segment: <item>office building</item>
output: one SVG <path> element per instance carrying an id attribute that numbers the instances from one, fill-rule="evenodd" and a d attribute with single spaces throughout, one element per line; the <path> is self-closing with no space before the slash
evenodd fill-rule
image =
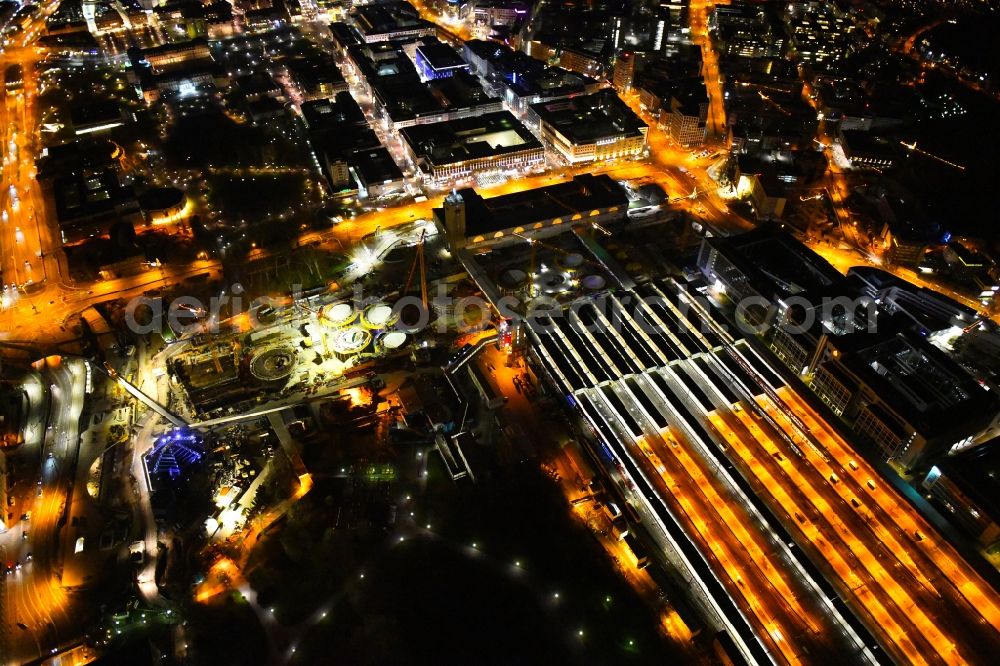
<path id="1" fill-rule="evenodd" d="M 419 13 L 413 6 L 406 2 L 396 0 L 377 4 L 356 6 L 351 13 L 354 27 L 365 42 L 369 43 L 395 41 L 435 35 L 437 30 L 435 25 L 420 18 Z"/>
<path id="2" fill-rule="evenodd" d="M 997 434 L 997 399 L 958 364 L 934 346 L 914 328 L 912 319 L 893 308 L 883 309 L 861 278 L 841 276 L 832 266 L 787 234 L 764 227 L 732 238 L 705 238 L 697 262 L 706 278 L 739 307 L 747 322 L 759 326 L 759 334 L 779 359 L 799 376 L 835 416 L 841 417 L 873 454 L 906 470 L 919 469 L 936 456 L 969 448 Z"/>
<path id="3" fill-rule="evenodd" d="M 628 198 L 623 187 L 607 175 L 582 174 L 574 177 L 572 181 L 485 199 L 472 188 L 457 190 L 445 197 L 442 208 L 434 209 L 435 219 L 454 247 L 474 249 L 516 242 L 524 242 L 524 237 L 545 237 L 571 230 L 577 225 L 591 223 L 604 223 L 624 219 L 628 204 Z"/>
<path id="4" fill-rule="evenodd" d="M 552 148 L 571 164 L 641 156 L 646 149 L 646 136 L 647 126 L 612 90 L 604 90 L 597 93 L 535 104 L 529 106 L 529 118 L 538 128 L 544 144 Z"/>
<path id="5" fill-rule="evenodd" d="M 474 117 L 404 128 L 401 132 L 401 136 L 411 158 L 424 175 L 435 182 L 501 171 L 511 172 L 541 163 L 545 157 L 541 144 L 508 110 Z"/>
<path id="6" fill-rule="evenodd" d="M 597 80 L 559 67 L 548 67 L 524 72 L 520 75 L 512 77 L 512 81 L 505 85 L 504 97 L 511 111 L 520 116 L 527 114 L 531 105 L 548 102 L 572 96 L 593 94 L 601 90 L 603 84 Z"/>
<path id="7" fill-rule="evenodd" d="M 359 197 L 375 199 L 405 192 L 405 183 L 403 175 L 387 150 L 383 147 L 373 149 L 356 151 L 352 153 L 349 159 L 350 170 L 357 185 Z"/>
<path id="8" fill-rule="evenodd" d="M 417 46 L 415 63 L 417 70 L 423 80 L 429 80 L 449 77 L 458 71 L 469 72 L 469 66 L 450 45 L 439 42 L 431 42 Z"/>

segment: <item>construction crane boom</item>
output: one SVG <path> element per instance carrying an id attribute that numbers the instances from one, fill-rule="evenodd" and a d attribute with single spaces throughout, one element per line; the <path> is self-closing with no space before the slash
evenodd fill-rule
<path id="1" fill-rule="evenodd" d="M 416 246 L 416 254 L 410 268 L 406 282 L 402 293 L 405 295 L 409 293 L 413 278 L 419 265 L 421 297 L 423 307 L 427 310 L 429 301 L 428 296 L 428 288 L 426 274 L 426 265 L 424 249 L 426 234 L 426 230 L 423 230 Z"/>

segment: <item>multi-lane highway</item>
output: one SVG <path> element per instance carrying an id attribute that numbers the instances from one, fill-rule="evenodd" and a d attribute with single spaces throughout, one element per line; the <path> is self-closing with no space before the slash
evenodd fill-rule
<path id="1" fill-rule="evenodd" d="M 628 294 L 604 297 L 598 305 L 619 311 L 629 325 L 616 328 L 592 305 L 531 335 L 559 387 L 572 396 L 612 460 L 623 491 L 651 521 L 653 543 L 689 565 L 716 625 L 730 632 L 750 659 L 792 663 L 875 661 L 875 639 L 896 660 L 908 663 L 976 663 L 1000 652 L 1000 604 L 996 595 L 940 536 L 782 381 L 770 363 L 713 326 L 711 313 L 693 306 L 673 283 L 638 288 L 634 296 L 653 297 L 654 304 L 627 303 Z M 33 28 L 0 56 L 0 66 L 23 64 L 23 84 L 0 92 L 4 188 L 0 192 L 0 265 L 6 285 L 0 316 L 5 339 L 60 339 L 65 318 L 97 301 L 130 296 L 201 273 L 221 276 L 221 263 L 211 260 L 164 267 L 144 275 L 104 281 L 84 289 L 64 285 L 58 250 L 32 170 L 37 149 L 35 64 L 43 54 L 31 44 L 38 31 Z M 45 386 L 51 383 L 48 425 L 38 441 L 39 485 L 22 489 L 15 506 L 30 516 L 0 538 L 4 560 L 22 564 L 5 579 L 2 600 L 7 629 L 1 646 L 11 662 L 32 660 L 73 638 L 72 602 L 58 580 L 61 553 L 58 538 L 83 400 L 83 363 L 67 361 L 44 371 Z M 551 173 L 516 178 L 480 192 L 489 197 L 568 180 L 578 173 L 606 173 L 618 180 L 660 183 L 679 207 L 722 233 L 748 228 L 750 223 L 732 214 L 705 173 L 707 162 L 676 146 L 647 117 L 650 158 L 561 168 Z M 343 252 L 377 232 L 428 218 L 439 198 L 359 214 L 324 233 L 304 233 L 299 243 L 318 242 Z M 725 120 L 717 60 L 707 35 L 707 15 L 714 3 L 698 0 L 690 6 L 691 31 L 703 49 L 703 70 L 710 99 L 709 129 L 714 138 L 724 137 Z M 827 175 L 835 209 L 843 205 L 847 183 L 834 163 Z M 147 601 L 157 602 L 150 557 L 140 578 Z M 145 550 L 155 552 L 155 528 L 146 514 Z M 151 421 L 142 430 L 140 450 L 149 446 L 153 432 Z M 638 325 L 639 315 L 657 325 L 650 331 Z M 140 486 L 142 506 L 148 506 L 148 489 Z"/>

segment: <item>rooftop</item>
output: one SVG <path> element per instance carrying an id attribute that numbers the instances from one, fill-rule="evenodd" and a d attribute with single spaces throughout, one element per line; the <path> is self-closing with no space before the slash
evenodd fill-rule
<path id="1" fill-rule="evenodd" d="M 351 26 L 343 22 L 338 21 L 330 24 L 329 28 L 333 36 L 335 42 L 342 48 L 355 44 L 361 43 L 360 37 L 355 29 Z"/>
<path id="2" fill-rule="evenodd" d="M 937 463 L 942 473 L 954 483 L 968 497 L 974 501 L 979 508 L 987 512 L 994 522 L 1000 522 L 1000 440 L 994 439 L 956 456 L 943 458 Z"/>
<path id="3" fill-rule="evenodd" d="M 348 46 L 348 55 L 358 68 L 361 75 L 369 85 L 374 86 L 388 79 L 397 78 L 408 81 L 419 81 L 419 76 L 412 62 L 395 42 L 380 42 L 373 44 L 361 44 Z"/>
<path id="4" fill-rule="evenodd" d="M 846 368 L 862 379 L 881 400 L 920 431 L 925 438 L 948 438 L 953 431 L 969 431 L 977 423 L 983 427 L 991 420 L 997 406 L 995 398 L 960 366 L 924 339 L 889 323 L 882 323 L 877 333 L 860 333 L 837 337 L 833 343 L 841 353 L 840 360 Z"/>
<path id="5" fill-rule="evenodd" d="M 435 30 L 432 24 L 419 18 L 419 14 L 415 8 L 407 2 L 395 1 L 378 4 L 356 7 L 353 11 L 354 24 L 359 33 L 366 38 L 375 35 L 385 34 L 412 29 L 425 28 Z"/>
<path id="6" fill-rule="evenodd" d="M 843 284 L 844 277 L 828 262 L 784 231 L 772 226 L 761 226 L 753 230 L 731 237 L 715 237 L 705 240 L 724 255 L 745 276 L 747 281 L 755 290 L 766 298 L 778 300 L 790 295 L 806 292 L 814 294 L 826 292 Z"/>
<path id="7" fill-rule="evenodd" d="M 433 80 L 425 84 L 416 79 L 406 78 L 396 78 L 380 81 L 373 86 L 375 96 L 386 109 L 393 122 L 399 122 L 423 116 L 438 114 L 451 110 L 495 104 L 499 106 L 500 102 L 499 98 L 489 96 L 479 83 L 476 77 L 460 69 L 451 77 Z"/>
<path id="8" fill-rule="evenodd" d="M 416 155 L 434 165 L 441 165 L 534 148 L 541 148 L 541 144 L 508 110 L 484 115 L 439 123 L 419 125 L 402 129 L 401 135 Z"/>
<path id="9" fill-rule="evenodd" d="M 290 58 L 284 61 L 285 65 L 302 86 L 309 90 L 321 84 L 343 84 L 344 80 L 333 59 L 327 56 L 306 56 Z"/>
<path id="10" fill-rule="evenodd" d="M 467 64 L 450 45 L 439 42 L 430 42 L 432 43 L 419 45 L 416 50 L 417 55 L 422 58 L 435 70 L 442 70 L 467 66 Z"/>
<path id="11" fill-rule="evenodd" d="M 647 90 L 665 102 L 664 107 L 674 106 L 669 101 L 676 100 L 677 104 L 677 110 L 684 115 L 696 116 L 700 114 L 700 106 L 709 102 L 707 91 L 702 78 L 698 77 L 686 77 L 669 80 L 659 79 L 646 79 L 635 87 Z"/>
<path id="12" fill-rule="evenodd" d="M 375 149 L 355 152 L 350 159 L 351 166 L 359 180 L 366 184 L 381 183 L 401 180 L 403 175 L 387 150 L 383 147 Z"/>
<path id="13" fill-rule="evenodd" d="M 628 204 L 628 198 L 622 186 L 607 175 L 582 174 L 575 177 L 570 181 L 540 188 L 485 199 L 472 188 L 465 188 L 457 192 L 464 202 L 466 211 L 466 236 L 471 236 L 489 233 L 561 217 L 570 217 L 578 213 L 586 214 L 595 209 L 619 207 L 623 212 Z"/>
<path id="14" fill-rule="evenodd" d="M 120 125 L 124 123 L 122 108 L 116 101 L 109 100 L 103 102 L 81 105 L 73 105 L 70 111 L 70 120 L 77 134 L 104 126 Z"/>
<path id="15" fill-rule="evenodd" d="M 57 217 L 60 225 L 71 224 L 76 221 L 106 215 L 115 215 L 120 206 L 135 202 L 133 187 L 120 185 L 116 174 L 111 168 L 100 171 L 79 170 L 56 178 L 53 185 Z"/>
<path id="16" fill-rule="evenodd" d="M 541 71 L 526 73 L 507 86 L 517 97 L 532 96 L 540 96 L 550 98 L 584 93 L 588 87 L 599 84 L 595 79 L 557 67 L 549 67 Z"/>
<path id="17" fill-rule="evenodd" d="M 309 131 L 313 133 L 341 128 L 346 125 L 360 127 L 367 127 L 367 121 L 360 107 L 348 92 L 342 92 L 337 94 L 333 100 L 323 99 L 305 102 L 300 105 L 303 119 Z"/>
<path id="18" fill-rule="evenodd" d="M 324 155 L 330 162 L 348 160 L 357 151 L 373 150 L 381 147 L 381 143 L 374 131 L 367 127 L 343 126 L 339 129 L 334 129 L 318 133 L 318 134 L 309 138 L 319 158 L 322 162 Z"/>
<path id="19" fill-rule="evenodd" d="M 553 127 L 569 140 L 578 144 L 590 143 L 611 136 L 635 136 L 644 135 L 647 125 L 611 90 L 603 90 L 594 94 L 577 96 L 571 98 L 533 104 L 529 107 L 538 116 L 541 121 Z"/>

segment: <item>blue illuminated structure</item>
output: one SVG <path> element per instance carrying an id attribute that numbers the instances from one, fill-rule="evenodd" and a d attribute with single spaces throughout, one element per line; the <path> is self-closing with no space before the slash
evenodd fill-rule
<path id="1" fill-rule="evenodd" d="M 186 468 L 200 461 L 204 455 L 201 436 L 184 430 L 176 430 L 164 434 L 157 439 L 152 449 L 146 454 L 145 459 L 146 468 L 150 476 L 165 477 L 172 479 L 178 479 Z"/>
<path id="2" fill-rule="evenodd" d="M 469 72 L 469 66 L 451 46 L 438 42 L 432 42 L 417 47 L 415 60 L 416 68 L 424 80 L 430 80 L 451 77 L 458 71 Z"/>

